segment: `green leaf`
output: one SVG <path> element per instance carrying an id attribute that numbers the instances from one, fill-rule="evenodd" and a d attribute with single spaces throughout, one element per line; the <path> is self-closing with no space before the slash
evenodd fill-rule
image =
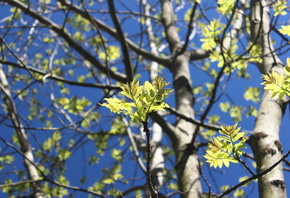
<path id="1" fill-rule="evenodd" d="M 73 154 L 66 148 L 62 149 L 59 149 L 58 152 L 58 156 L 60 160 L 66 160 Z"/>
<path id="2" fill-rule="evenodd" d="M 42 148 L 47 151 L 51 149 L 54 143 L 54 141 L 50 138 L 49 138 L 43 143 Z"/>
<path id="3" fill-rule="evenodd" d="M 62 137 L 60 131 L 57 131 L 53 133 L 52 136 L 52 140 L 56 142 L 60 140 Z"/>
<path id="4" fill-rule="evenodd" d="M 290 25 L 285 26 L 283 25 L 282 25 L 280 30 L 279 31 L 283 34 L 290 36 Z"/>
<path id="5" fill-rule="evenodd" d="M 211 140 L 208 144 L 208 148 L 204 156 L 207 160 L 205 161 L 211 164 L 209 165 L 215 167 L 219 167 L 221 168 L 224 164 L 227 168 L 229 166 L 231 162 L 234 163 L 238 163 L 237 156 L 240 156 L 242 153 L 241 149 L 246 147 L 245 144 L 246 138 L 246 134 L 243 132 L 239 132 L 240 128 L 237 128 L 237 124 L 236 124 L 232 126 L 221 126 L 221 130 L 219 130 L 220 134 L 222 134 L 222 136 L 218 136 Z"/>
<path id="6" fill-rule="evenodd" d="M 228 112 L 230 108 L 230 103 L 228 102 L 224 102 L 226 103 L 220 103 L 219 105 L 220 109 L 224 112 Z"/>
<path id="7" fill-rule="evenodd" d="M 163 101 L 168 95 L 172 90 L 163 88 L 169 83 L 164 82 L 163 78 L 157 76 L 154 80 L 152 84 L 150 82 L 146 81 L 143 86 L 139 86 L 139 81 L 133 80 L 132 82 L 121 85 L 122 92 L 119 93 L 134 101 L 132 102 L 124 102 L 116 98 L 107 98 L 103 99 L 108 102 L 100 105 L 109 108 L 113 112 L 118 114 L 123 113 L 126 115 L 130 115 L 131 119 L 135 122 L 137 121 L 141 122 L 145 122 L 148 118 L 148 114 L 154 111 L 163 110 L 170 106 Z"/>
<path id="8" fill-rule="evenodd" d="M 232 12 L 232 10 L 236 1 L 237 0 L 218 0 L 218 2 L 217 2 L 219 6 L 218 5 L 217 11 L 222 14 L 224 15 L 231 14 Z"/>
<path id="9" fill-rule="evenodd" d="M 117 161 L 121 161 L 122 159 L 122 150 L 118 149 L 112 149 L 111 154 L 112 158 L 113 158 Z"/>
<path id="10" fill-rule="evenodd" d="M 244 97 L 247 101 L 250 100 L 256 103 L 257 102 L 260 100 L 260 88 L 258 87 L 248 87 L 245 92 L 244 95 Z"/>
<path id="11" fill-rule="evenodd" d="M 107 56 L 107 59 L 113 61 L 119 58 L 120 56 L 120 48 L 117 46 L 109 46 L 106 48 L 106 52 L 101 52 L 99 55 L 100 59 L 105 60 L 106 60 L 106 58 Z"/>
<path id="12" fill-rule="evenodd" d="M 87 78 L 83 75 L 81 75 L 79 76 L 77 81 L 80 83 L 84 83 L 86 79 Z"/>
<path id="13" fill-rule="evenodd" d="M 274 11 L 274 16 L 281 15 L 285 15 L 288 13 L 285 11 L 287 8 L 287 1 L 283 0 L 277 0 L 273 7 L 273 8 L 275 12 Z"/>

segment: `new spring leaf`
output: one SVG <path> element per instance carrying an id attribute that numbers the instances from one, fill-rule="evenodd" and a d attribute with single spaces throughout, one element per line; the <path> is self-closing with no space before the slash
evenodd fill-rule
<path id="1" fill-rule="evenodd" d="M 264 89 L 266 89 L 272 92 L 272 98 L 276 96 L 277 95 L 280 100 L 285 96 L 285 95 L 290 96 L 290 58 L 287 58 L 287 65 L 288 66 L 284 67 L 285 76 L 284 74 L 281 74 L 281 75 L 274 71 L 272 71 L 263 76 L 263 77 L 264 82 L 260 84 L 264 85 Z"/>
<path id="2" fill-rule="evenodd" d="M 164 110 L 170 106 L 163 101 L 167 98 L 169 93 L 173 90 L 164 88 L 170 83 L 164 82 L 164 79 L 158 76 L 153 80 L 153 83 L 146 81 L 143 86 L 140 86 L 138 81 L 135 80 L 129 83 L 126 83 L 121 86 L 122 92 L 121 90 L 120 94 L 125 96 L 132 101 L 128 102 L 124 101 L 116 98 L 104 98 L 108 102 L 100 105 L 107 107 L 113 112 L 118 114 L 123 113 L 130 116 L 134 122 L 146 122 L 148 118 L 148 114 L 152 112 L 160 110 Z"/>
<path id="3" fill-rule="evenodd" d="M 209 142 L 208 147 L 204 156 L 207 160 L 205 161 L 211 164 L 209 165 L 215 167 L 219 167 L 221 168 L 224 164 L 227 168 L 230 164 L 230 162 L 235 163 L 239 163 L 238 159 L 242 154 L 242 153 L 241 149 L 246 147 L 245 144 L 246 139 L 246 135 L 244 132 L 240 132 L 240 128 L 237 128 L 237 124 L 236 124 L 232 126 L 221 126 L 221 130 L 219 130 L 220 136 L 215 137 L 214 139 Z"/>

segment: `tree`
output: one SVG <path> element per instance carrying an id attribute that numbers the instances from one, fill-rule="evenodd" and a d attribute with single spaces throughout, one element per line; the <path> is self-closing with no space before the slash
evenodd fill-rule
<path id="1" fill-rule="evenodd" d="M 0 60 L 1 118 L 1 160 L 0 168 L 4 178 L 0 185 L 1 191 L 10 196 L 51 197 L 78 196 L 84 193 L 88 196 L 105 197 L 111 196 L 128 197 L 140 196 L 157 197 L 179 196 L 184 198 L 215 197 L 241 197 L 250 196 L 251 186 L 258 186 L 260 197 L 286 197 L 285 168 L 289 163 L 286 159 L 289 153 L 283 151 L 282 146 L 287 147 L 280 137 L 280 127 L 288 101 L 287 96 L 273 97 L 273 91 L 287 93 L 287 84 L 281 84 L 285 71 L 290 32 L 287 17 L 289 5 L 283 0 L 272 1 L 262 0 L 227 0 L 209 1 L 191 0 L 91 1 L 44 0 L 38 1 L 1 0 L 1 56 Z M 152 81 L 160 75 L 173 91 L 165 101 L 171 106 L 164 111 L 154 111 L 149 114 L 149 126 L 134 122 L 124 115 L 115 115 L 100 105 L 108 98 L 118 99 L 119 103 L 126 100 L 120 93 L 122 86 L 137 87 L 145 81 Z M 234 154 L 230 160 L 216 163 L 220 167 L 231 165 L 222 171 L 235 170 L 235 182 L 214 184 L 223 177 L 206 163 L 206 152 L 223 143 L 232 134 L 233 140 L 242 140 L 241 144 L 230 147 Z M 156 195 L 146 184 L 146 177 L 153 185 Z M 282 89 L 267 89 L 275 84 Z M 265 89 L 260 85 L 263 73 Z M 147 134 L 151 133 L 151 139 L 147 139 L 142 127 Z M 216 148 L 228 148 L 229 143 Z M 243 150 L 245 140 L 249 148 Z M 235 162 L 242 166 L 232 165 L 228 162 Z M 218 135 L 218 130 L 226 137 Z M 158 105 L 162 100 L 153 104 Z"/>

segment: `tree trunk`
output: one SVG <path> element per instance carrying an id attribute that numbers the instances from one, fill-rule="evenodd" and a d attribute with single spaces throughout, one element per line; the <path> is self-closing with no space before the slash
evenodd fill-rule
<path id="1" fill-rule="evenodd" d="M 285 108 L 284 104 L 276 98 L 274 99 L 271 98 L 271 93 L 265 91 L 262 98 L 257 117 L 253 133 L 249 141 L 254 153 L 255 159 L 257 163 L 257 171 L 260 172 L 268 168 L 276 162 L 281 159 L 283 152 L 279 137 L 280 125 Z M 269 8 L 267 5 L 265 0 L 252 0 L 251 5 L 251 39 L 253 43 L 258 45 L 262 48 L 263 63 L 256 63 L 261 73 L 266 73 L 273 69 L 279 73 L 283 73 L 283 68 L 279 59 L 272 49 L 270 33 L 270 19 Z M 259 190 L 261 198 L 268 198 L 277 197 L 281 198 L 286 197 L 286 192 L 282 164 L 280 164 L 270 172 L 259 179 Z"/>
<path id="2" fill-rule="evenodd" d="M 3 100 L 5 103 L 5 107 L 11 121 L 15 129 L 18 141 L 23 155 L 23 159 L 25 167 L 26 168 L 29 179 L 34 180 L 39 180 L 39 175 L 36 168 L 34 163 L 34 159 L 30 143 L 29 144 L 28 138 L 24 129 L 23 128 L 22 124 L 20 122 L 14 102 L 11 96 L 11 95 L 8 82 L 4 71 L 3 70 L 1 63 L 0 66 L 0 90 L 4 93 L 3 96 Z M 33 197 L 38 198 L 42 198 L 44 197 L 41 191 L 41 189 L 39 185 L 35 182 L 36 183 L 32 183 L 32 187 Z"/>
<path id="3" fill-rule="evenodd" d="M 189 67 L 190 53 L 186 50 L 181 54 L 179 53 L 182 48 L 180 40 L 174 24 L 174 12 L 172 6 L 172 2 L 169 0 L 161 0 L 162 20 L 165 31 L 166 38 L 171 51 L 173 60 L 171 64 L 171 69 L 173 76 L 173 84 L 175 92 L 176 108 L 179 113 L 190 118 L 194 118 L 193 99 L 191 84 L 191 79 Z M 195 146 L 191 144 L 194 131 L 196 126 L 182 119 L 178 119 L 175 128 L 176 142 L 173 142 L 173 145 L 176 157 L 176 170 L 178 177 L 179 190 L 182 192 L 180 197 L 187 198 L 195 198 L 202 197 L 202 192 L 200 180 L 199 165 L 197 151 Z"/>
<path id="4" fill-rule="evenodd" d="M 193 135 L 196 126 L 182 119 L 177 121 L 176 127 L 176 131 L 177 141 L 175 146 L 174 144 L 174 148 L 176 156 L 176 168 L 178 179 L 179 190 L 184 193 L 180 197 L 189 198 L 195 198 L 202 197 L 202 192 L 201 188 L 198 158 L 196 147 L 194 145 L 190 145 L 192 140 Z M 191 80 L 188 64 L 188 56 L 182 55 L 177 57 L 176 61 L 173 65 L 172 69 L 174 77 L 174 86 L 176 102 L 177 111 L 183 115 L 190 118 L 194 118 L 193 102 L 193 98 L 191 90 Z"/>

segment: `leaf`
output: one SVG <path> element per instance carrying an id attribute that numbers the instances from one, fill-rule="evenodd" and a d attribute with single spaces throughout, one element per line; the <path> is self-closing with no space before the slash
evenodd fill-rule
<path id="1" fill-rule="evenodd" d="M 111 155 L 113 159 L 114 158 L 116 161 L 120 161 L 122 158 L 122 150 L 118 149 L 112 149 Z"/>
<path id="2" fill-rule="evenodd" d="M 59 149 L 58 152 L 58 156 L 60 160 L 66 160 L 73 154 L 66 148 L 62 149 Z"/>
<path id="3" fill-rule="evenodd" d="M 219 167 L 221 168 L 224 164 L 227 168 L 230 164 L 230 162 L 234 163 L 238 163 L 239 162 L 236 158 L 236 157 L 241 155 L 242 154 L 241 149 L 246 147 L 245 144 L 246 138 L 246 134 L 243 132 L 239 132 L 240 128 L 237 128 L 237 124 L 236 124 L 232 126 L 221 126 L 221 130 L 218 131 L 222 134 L 222 136 L 218 136 L 209 142 L 208 147 L 204 156 L 207 159 L 206 162 L 210 163 L 210 166 Z"/>
<path id="4" fill-rule="evenodd" d="M 69 99 L 67 98 L 60 98 L 59 101 L 59 103 L 63 106 L 69 103 Z"/>
<path id="5" fill-rule="evenodd" d="M 113 61 L 119 58 L 120 56 L 120 48 L 117 46 L 108 46 L 106 49 L 106 54 L 105 52 L 101 52 L 99 55 L 100 59 L 105 60 L 106 60 L 106 58 L 107 56 L 107 59 Z"/>
<path id="6" fill-rule="evenodd" d="M 114 182 L 115 181 L 109 178 L 105 178 L 107 179 L 103 179 L 103 183 L 106 184 L 113 184 Z"/>
<path id="7" fill-rule="evenodd" d="M 226 103 L 220 103 L 219 105 L 220 109 L 224 112 L 228 112 L 230 108 L 230 103 L 228 102 L 224 102 Z"/>
<path id="8" fill-rule="evenodd" d="M 226 136 L 230 136 L 231 138 L 231 136 L 236 134 L 240 129 L 241 128 L 236 128 L 237 126 L 237 122 L 235 125 L 231 126 L 223 126 L 222 124 L 221 129 L 222 130 L 219 130 L 220 133 L 225 135 Z"/>
<path id="9" fill-rule="evenodd" d="M 123 113 L 130 116 L 133 122 L 145 122 L 148 118 L 148 114 L 154 111 L 164 110 L 170 106 L 163 101 L 168 95 L 172 90 L 163 88 L 169 83 L 164 82 L 164 79 L 158 76 L 154 79 L 152 85 L 150 82 L 146 81 L 143 86 L 139 86 L 139 81 L 133 80 L 132 82 L 123 84 L 121 87 L 122 90 L 120 94 L 125 96 L 134 102 L 124 102 L 116 98 L 104 98 L 108 102 L 100 105 L 109 108 L 113 112 L 118 114 Z"/>
<path id="10" fill-rule="evenodd" d="M 107 98 L 103 99 L 107 101 L 108 102 L 100 105 L 103 106 L 104 106 L 108 108 L 113 112 L 119 114 L 121 112 L 122 108 L 125 105 L 121 105 L 122 103 L 122 101 L 116 98 Z"/>
<path id="11" fill-rule="evenodd" d="M 281 75 L 274 71 L 272 71 L 263 76 L 262 74 L 264 82 L 260 84 L 264 85 L 264 89 L 270 90 L 272 93 L 272 98 L 278 95 L 279 100 L 281 100 L 284 96 L 286 93 L 287 95 L 290 93 L 289 88 L 289 82 L 285 81 L 285 77 L 283 74 Z M 286 80 L 288 80 L 287 77 Z"/>
<path id="12" fill-rule="evenodd" d="M 60 140 L 62 137 L 60 131 L 56 131 L 56 132 L 52 134 L 52 140 L 56 142 Z"/>
<path id="13" fill-rule="evenodd" d="M 225 153 L 221 153 L 217 155 L 212 155 L 214 154 L 207 153 L 207 154 L 203 156 L 207 159 L 206 162 L 210 163 L 210 168 L 212 165 L 215 169 L 217 167 L 222 168 L 223 164 L 224 165 L 229 168 L 230 162 L 237 163 L 237 160 L 235 160 L 231 158 L 228 157 Z"/>
<path id="14" fill-rule="evenodd" d="M 77 81 L 80 83 L 84 83 L 86 79 L 87 78 L 83 75 L 81 75 L 79 76 Z"/>
<path id="15" fill-rule="evenodd" d="M 248 87 L 245 92 L 244 94 L 244 98 L 248 101 L 250 100 L 254 102 L 258 102 L 260 99 L 260 88 L 258 87 Z"/>
<path id="16" fill-rule="evenodd" d="M 217 9 L 217 11 L 224 15 L 226 15 L 232 13 L 232 10 L 234 6 L 236 0 L 218 0 L 218 2 L 217 2 L 219 6 Z"/>
<path id="17" fill-rule="evenodd" d="M 215 40 L 217 37 L 221 32 L 221 30 L 219 30 L 220 26 L 220 23 L 215 19 L 211 21 L 210 24 L 203 28 L 203 32 L 204 38 L 200 39 L 201 43 L 202 41 L 203 43 L 201 47 L 201 48 L 208 51 L 212 51 L 215 46 L 216 46 L 216 42 Z"/>
<path id="18" fill-rule="evenodd" d="M 283 0 L 277 0 L 273 7 L 274 11 L 274 16 L 281 15 L 285 15 L 288 13 L 284 10 L 287 9 L 287 1 Z"/>
<path id="19" fill-rule="evenodd" d="M 290 25 L 285 26 L 283 25 L 282 25 L 280 30 L 279 31 L 283 34 L 290 36 Z"/>
<path id="20" fill-rule="evenodd" d="M 284 68 L 284 71 L 287 76 L 290 76 L 290 58 L 286 58 L 288 59 L 286 60 L 287 64 Z"/>
<path id="21" fill-rule="evenodd" d="M 53 141 L 51 138 L 49 138 L 43 143 L 42 148 L 47 151 L 51 149 L 53 145 L 54 142 Z"/>

